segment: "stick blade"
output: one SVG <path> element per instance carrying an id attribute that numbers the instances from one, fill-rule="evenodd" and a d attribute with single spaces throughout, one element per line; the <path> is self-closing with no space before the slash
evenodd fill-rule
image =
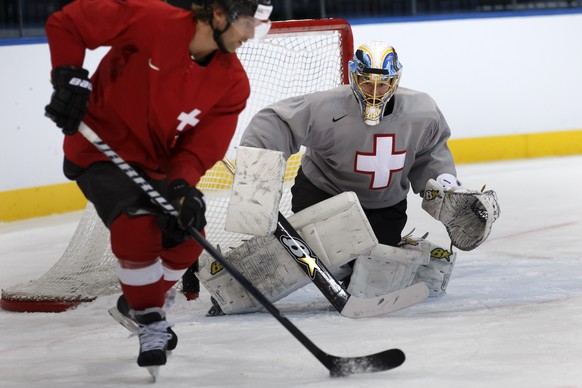
<path id="1" fill-rule="evenodd" d="M 372 298 L 359 298 L 351 295 L 346 304 L 340 313 L 343 316 L 351 318 L 361 318 L 372 317 L 387 314 L 413 305 L 422 302 L 428 297 L 429 293 L 427 286 L 424 282 L 420 282 L 406 288 L 387 294 Z"/>
<path id="2" fill-rule="evenodd" d="M 349 358 L 333 357 L 328 367 L 331 377 L 344 377 L 352 374 L 373 373 L 385 371 L 393 369 L 403 364 L 406 358 L 404 352 L 399 349 L 392 349 L 366 356 Z"/>

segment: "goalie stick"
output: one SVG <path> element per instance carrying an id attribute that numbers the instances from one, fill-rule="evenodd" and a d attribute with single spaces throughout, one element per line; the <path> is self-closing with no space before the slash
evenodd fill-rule
<path id="1" fill-rule="evenodd" d="M 379 372 L 389 370 L 400 366 L 405 360 L 405 354 L 399 349 L 391 349 L 369 355 L 358 357 L 339 357 L 328 354 L 322 350 L 294 325 L 261 293 L 234 267 L 201 235 L 199 231 L 192 227 L 188 227 L 187 232 L 197 242 L 218 262 L 256 299 L 307 349 L 328 369 L 332 377 L 341 377 L 353 374 Z M 79 132 L 100 151 L 106 156 L 142 189 L 161 210 L 177 218 L 178 212 L 174 207 L 113 150 L 89 127 L 84 123 L 80 123 Z"/>
<path id="2" fill-rule="evenodd" d="M 426 299 L 429 294 L 426 284 L 421 282 L 397 291 L 371 298 L 362 298 L 351 295 L 329 271 L 314 252 L 302 238 L 296 230 L 279 211 L 276 228 L 273 234 L 303 271 L 338 312 L 343 316 L 351 318 L 361 318 L 382 315 L 416 304 Z M 228 159 L 224 158 L 222 162 L 232 175 L 236 173 L 233 165 Z"/>

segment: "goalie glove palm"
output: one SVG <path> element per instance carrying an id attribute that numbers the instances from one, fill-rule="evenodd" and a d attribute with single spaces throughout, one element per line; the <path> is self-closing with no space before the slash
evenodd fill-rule
<path id="1" fill-rule="evenodd" d="M 177 179 L 170 184 L 168 190 L 168 198 L 178 210 L 179 214 L 178 219 L 179 224 L 182 228 L 193 227 L 201 232 L 207 223 L 205 215 L 206 206 L 203 193 L 195 187 L 191 186 L 183 179 Z"/>
<path id="2" fill-rule="evenodd" d="M 423 196 L 422 206 L 431 216 L 444 224 L 453 245 L 458 248 L 466 251 L 474 249 L 487 239 L 490 233 L 493 223 L 499 217 L 500 211 L 496 193 L 491 190 L 482 192 L 458 188 L 454 188 L 447 190 L 439 183 L 431 179 L 427 183 Z"/>

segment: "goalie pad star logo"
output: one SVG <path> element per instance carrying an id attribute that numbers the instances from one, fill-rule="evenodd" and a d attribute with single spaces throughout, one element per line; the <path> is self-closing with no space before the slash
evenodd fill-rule
<path id="1" fill-rule="evenodd" d="M 308 274 L 313 280 L 317 270 L 322 271 L 318 263 L 318 258 L 310 250 L 304 242 L 297 238 L 293 238 L 285 236 L 282 236 L 280 239 L 283 245 L 288 251 L 295 259 L 297 261 L 307 267 Z"/>

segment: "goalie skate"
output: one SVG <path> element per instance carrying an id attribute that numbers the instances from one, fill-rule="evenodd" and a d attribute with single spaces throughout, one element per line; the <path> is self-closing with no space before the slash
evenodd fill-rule
<path id="1" fill-rule="evenodd" d="M 208 317 L 221 316 L 225 315 L 217 301 L 212 297 L 211 298 L 212 306 L 209 310 L 206 315 Z"/>

